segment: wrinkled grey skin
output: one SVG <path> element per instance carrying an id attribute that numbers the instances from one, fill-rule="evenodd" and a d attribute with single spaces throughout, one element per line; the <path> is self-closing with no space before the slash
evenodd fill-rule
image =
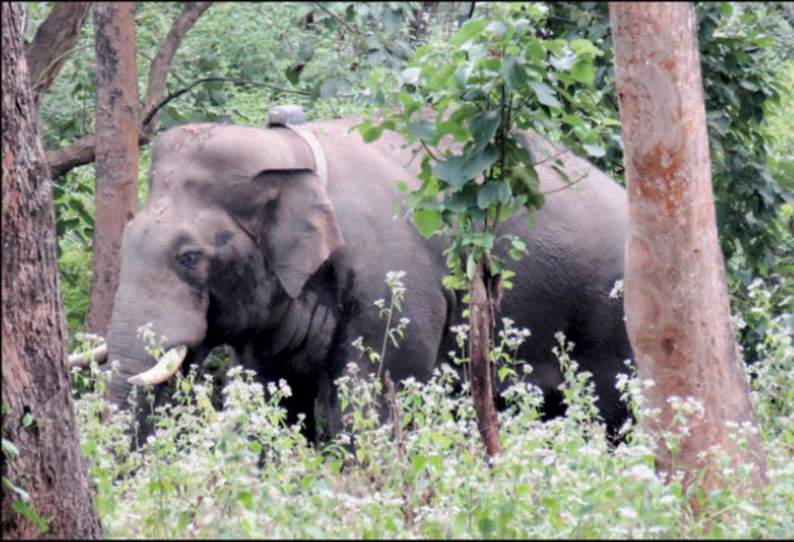
<path id="1" fill-rule="evenodd" d="M 377 142 L 366 146 L 357 133 L 345 135 L 355 118 L 309 124 L 325 149 L 330 174 L 327 189 L 313 172 L 314 161 L 307 145 L 289 130 L 211 124 L 181 126 L 164 133 L 153 147 L 149 201 L 125 229 L 122 248 L 121 275 L 108 338 L 109 360 L 120 360 L 120 373 L 110 384 L 110 400 L 123 406 L 131 389 L 126 379 L 153 366 L 135 330 L 150 321 L 156 334 L 168 337 L 166 347 L 189 346 L 187 365 L 201 361 L 210 349 L 222 343 L 232 345 L 234 362 L 256 371 L 263 382 L 285 378 L 294 393 L 287 406 L 290 422 L 305 412 L 307 437 L 314 439 L 314 402 L 319 400 L 333 434 L 340 429 L 341 412 L 332 382 L 343 374 L 348 361 L 357 361 L 367 374 L 375 369 L 349 345 L 359 336 L 376 349 L 382 344 L 385 325 L 372 301 L 391 296 L 383 280 L 388 271 L 406 270 L 403 315 L 411 320 L 399 350 L 389 346 L 384 367 L 396 381 L 412 376 L 423 382 L 456 346 L 449 326 L 463 322 L 461 295 L 443 289 L 445 238 L 422 239 L 409 221 L 393 216 L 402 199 L 393 182 L 417 174 L 418 158 L 405 170 L 412 156 L 396 135 L 386 134 Z M 594 375 L 601 412 L 614 430 L 627 416 L 613 383 L 631 355 L 620 302 L 609 298 L 610 290 L 623 273 L 626 196 L 622 188 L 586 162 L 568 153 L 561 155 L 571 180 L 586 176 L 572 188 L 548 195 L 545 207 L 536 214 L 536 229 L 530 229 L 523 213 L 501 225 L 501 233 L 512 232 L 527 242 L 529 257 L 507 263 L 516 273 L 512 290 L 505 290 L 500 313 L 533 332 L 518 353 L 535 367 L 530 379 L 547 394 L 547 415 L 559 413 L 559 385 L 563 378 L 551 350 L 555 344 L 554 333 L 562 330 L 576 345 L 573 358 Z M 543 191 L 564 187 L 564 182 L 549 167 L 550 160 L 538 166 Z"/>

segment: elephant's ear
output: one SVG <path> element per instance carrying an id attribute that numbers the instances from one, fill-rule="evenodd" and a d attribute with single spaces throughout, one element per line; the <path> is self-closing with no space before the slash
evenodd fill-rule
<path id="1" fill-rule="evenodd" d="M 273 212 L 266 226 L 266 249 L 273 268 L 285 291 L 293 298 L 297 298 L 306 282 L 326 260 L 332 252 L 343 245 L 344 241 L 336 220 L 335 213 L 324 186 L 316 174 L 308 170 L 293 170 L 289 172 L 265 172 L 257 178 L 261 179 L 273 175 L 281 177 L 281 187 Z"/>

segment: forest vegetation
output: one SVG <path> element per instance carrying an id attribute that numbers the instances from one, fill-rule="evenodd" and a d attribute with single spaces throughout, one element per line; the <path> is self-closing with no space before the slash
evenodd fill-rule
<path id="1" fill-rule="evenodd" d="M 615 382 L 632 415 L 613 442 L 597 407 L 592 375 L 578 370 L 576 345 L 560 332 L 554 352 L 565 378 L 559 389 L 567 415 L 544 421 L 541 390 L 522 380 L 532 360 L 517 359 L 518 346 L 532 334 L 498 311 L 483 329 L 502 323 L 481 352 L 491 379 L 510 383 L 501 399 L 506 407 L 492 414 L 499 433 L 487 435 L 474 403 L 452 366 L 470 365 L 470 326 L 453 328 L 457 347 L 426 383 L 411 377 L 396 388 L 379 374 L 388 341 L 398 348 L 411 338 L 400 319 L 406 288 L 398 269 L 384 279 L 391 295 L 378 305 L 388 333 L 381 344 L 354 344 L 360 359 L 372 358 L 375 379 L 358 378 L 355 363 L 337 383 L 347 425 L 331 439 L 327 422 L 319 420 L 319 441 L 308 443 L 301 421 L 289 425 L 283 404 L 293 392 L 284 381 L 261 385 L 252 371 L 230 365 L 230 349 L 223 345 L 169 384 L 170 401 L 160 403 L 142 386 L 155 432 L 133 447 L 135 411 L 107 404 L 114 366 L 94 363 L 69 370 L 76 427 L 88 485 L 99 524 L 77 532 L 109 538 L 787 538 L 794 532 L 794 13 L 789 3 L 699 2 L 694 4 L 717 233 L 732 326 L 754 423 L 725 424 L 732 451 L 715 446 L 703 452 L 714 469 L 688 470 L 682 455 L 694 428 L 713 407 L 683 393 L 666 399 L 664 424 L 652 390 L 663 385 L 632 369 Z M 638 141 L 624 141 L 627 80 L 614 66 L 631 52 L 619 46 L 614 14 L 606 3 L 368 2 L 144 2 L 127 4 L 135 27 L 124 73 L 138 83 L 127 125 L 120 129 L 99 104 L 114 96 L 96 85 L 104 77 L 100 46 L 102 9 L 94 2 L 58 17 L 76 18 L 76 33 L 67 49 L 51 56 L 49 69 L 36 68 L 28 45 L 29 71 L 38 73 L 28 105 L 50 169 L 54 220 L 50 237 L 54 236 L 60 300 L 52 305 L 65 321 L 67 353 L 90 352 L 106 334 L 117 280 L 121 230 L 148 197 L 153 144 L 159 134 L 178 125 L 207 122 L 264 127 L 273 106 L 299 104 L 308 121 L 357 116 L 355 131 L 370 143 L 392 132 L 427 149 L 417 187 L 393 180 L 406 199 L 397 219 L 411 221 L 423 237 L 459 228 L 446 254 L 450 272 L 443 285 L 465 291 L 482 276 L 484 307 L 514 280 L 510 259 L 492 258 L 493 230 L 463 231 L 479 220 L 495 225 L 520 209 L 538 210 L 555 194 L 539 194 L 536 173 L 499 176 L 533 150 L 508 129 L 530 130 L 561 143 L 625 186 L 633 170 L 625 164 Z M 3 532 L 45 537 L 70 533 L 53 511 L 36 508 L 35 487 L 20 466 L 29 450 L 16 435 L 37 432 L 44 421 L 14 411 L 3 392 Z M 501 142 L 502 153 L 472 175 L 429 150 L 446 134 L 480 152 L 492 141 Z M 51 2 L 19 2 L 24 40 L 29 45 L 57 7 Z M 114 173 L 127 191 L 120 205 L 97 212 L 98 179 Z M 3 294 L 11 264 L 6 259 L 6 114 L 3 106 Z M 488 97 L 491 116 L 434 114 Z M 3 319 L 3 384 L 22 373 L 12 372 Z M 512 259 L 533 258 L 519 238 L 506 239 Z M 122 167 L 104 156 L 125 145 L 136 152 Z M 100 242 L 104 248 L 112 278 L 96 279 Z M 163 355 L 158 339 L 143 329 L 153 356 Z M 117 231 L 102 242 L 98 226 L 112 220 Z M 471 203 L 454 200 L 467 182 Z M 622 300 L 625 283 L 617 282 L 611 296 Z M 670 461 L 661 469 L 659 448 Z M 766 460 L 749 459 L 761 448 Z M 387 424 L 377 413 L 386 404 Z"/>

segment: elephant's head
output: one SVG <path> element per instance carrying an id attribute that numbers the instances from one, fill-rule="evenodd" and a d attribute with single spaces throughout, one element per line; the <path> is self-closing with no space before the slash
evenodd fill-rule
<path id="1" fill-rule="evenodd" d="M 108 359 L 120 361 L 119 371 L 110 384 L 110 400 L 123 407 L 136 377 L 155 366 L 136 330 L 150 322 L 155 335 L 168 338 L 163 348 L 177 352 L 185 346 L 188 359 L 220 343 L 237 343 L 267 327 L 274 306 L 301 295 L 305 282 L 343 241 L 324 184 L 313 172 L 314 160 L 310 150 L 301 139 L 287 129 L 264 129 L 227 125 L 188 125 L 170 130 L 160 137 L 152 152 L 149 201 L 123 232 L 120 283 L 115 299 L 108 338 Z M 150 379 L 150 373 L 137 381 Z"/>

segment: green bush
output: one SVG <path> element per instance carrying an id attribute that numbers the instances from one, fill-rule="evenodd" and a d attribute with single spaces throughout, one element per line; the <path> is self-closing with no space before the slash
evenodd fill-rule
<path id="1" fill-rule="evenodd" d="M 297 425 L 287 427 L 285 412 L 278 403 L 291 392 L 283 382 L 265 387 L 255 381 L 254 373 L 237 367 L 228 371 L 223 410 L 212 406 L 212 376 L 178 378 L 172 403 L 154 410 L 156 430 L 140 450 L 129 452 L 131 412 L 119 412 L 103 403 L 102 390 L 110 373 L 93 372 L 79 376 L 95 382 L 96 392 L 83 395 L 76 403 L 81 439 L 97 504 L 107 537 L 220 538 L 406 538 L 410 537 L 555 538 L 783 538 L 794 530 L 794 352 L 788 331 L 777 321 L 771 322 L 759 363 L 754 366 L 753 394 L 768 459 L 770 485 L 756 496 L 743 496 L 733 490 L 749 480 L 752 466 L 732 466 L 729 457 L 721 456 L 724 487 L 708 495 L 710 505 L 699 519 L 693 516 L 689 503 L 699 488 L 682 489 L 683 472 L 674 472 L 669 483 L 653 470 L 656 437 L 675 451 L 690 422 L 704 407 L 690 398 L 670 398 L 676 411 L 675 424 L 660 435 L 651 435 L 627 422 L 624 442 L 611 449 L 594 406 L 593 388 L 587 374 L 576 371 L 575 348 L 560 335 L 556 352 L 566 379 L 560 387 L 568 407 L 568 416 L 543 423 L 538 419 L 542 393 L 536 388 L 517 379 L 505 394 L 509 408 L 500 414 L 502 452 L 489 467 L 485 460 L 469 395 L 451 393 L 461 373 L 444 364 L 426 384 L 409 379 L 390 401 L 391 415 L 382 426 L 376 413 L 381 381 L 375 377 L 379 360 L 374 359 L 370 376 L 351 363 L 348 375 L 338 381 L 341 400 L 347 406 L 345 431 L 321 447 L 308 446 Z M 617 383 L 639 421 L 656 414 L 643 404 L 641 390 L 654 384 L 623 376 Z M 522 373 L 531 369 L 511 355 L 524 333 L 510 326 L 494 356 Z M 734 436 L 740 443 L 751 427 L 735 427 Z M 101 411 L 110 408 L 109 422 L 99 422 Z"/>

